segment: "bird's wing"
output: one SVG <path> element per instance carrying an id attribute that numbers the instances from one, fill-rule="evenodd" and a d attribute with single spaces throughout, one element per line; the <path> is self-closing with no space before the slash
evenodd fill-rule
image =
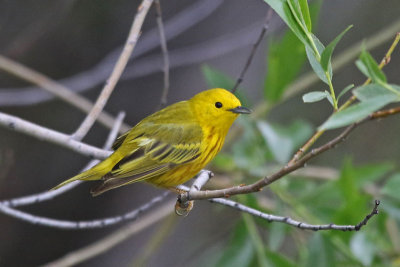
<path id="1" fill-rule="evenodd" d="M 129 139 L 124 144 L 124 148 L 130 152 L 115 165 L 110 174 L 110 178 L 135 177 L 135 181 L 144 180 L 159 175 L 178 165 L 190 162 L 199 156 L 202 136 L 202 132 L 200 126 L 193 124 L 164 124 L 155 126 L 145 126 L 147 133 L 139 134 L 137 138 Z M 129 148 L 134 146 L 134 149 Z"/>
<path id="2" fill-rule="evenodd" d="M 187 163 L 197 158 L 200 154 L 202 135 L 202 130 L 200 126 L 194 123 L 190 124 L 185 124 L 181 123 L 177 124 L 172 123 L 160 124 L 155 125 L 150 123 L 149 125 L 141 125 L 141 127 L 136 127 L 124 138 L 123 145 L 120 145 L 119 150 L 125 155 L 103 179 L 103 183 L 92 190 L 92 195 L 97 195 L 114 188 L 128 184 L 145 180 L 161 175 L 179 165 Z M 136 131 L 135 128 L 142 129 L 146 129 L 146 133 Z"/>

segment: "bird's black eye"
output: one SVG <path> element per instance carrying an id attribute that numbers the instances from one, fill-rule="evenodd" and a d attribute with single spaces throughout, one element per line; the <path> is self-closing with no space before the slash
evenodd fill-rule
<path id="1" fill-rule="evenodd" d="M 223 106 L 221 102 L 216 102 L 215 105 L 216 108 L 221 108 Z"/>

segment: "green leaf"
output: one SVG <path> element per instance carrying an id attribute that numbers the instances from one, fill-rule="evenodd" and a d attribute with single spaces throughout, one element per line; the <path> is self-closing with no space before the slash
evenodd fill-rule
<path id="1" fill-rule="evenodd" d="M 328 71 L 328 67 L 330 66 L 332 54 L 337 44 L 341 39 L 344 35 L 353 25 L 350 25 L 331 42 L 324 50 L 321 55 L 321 64 L 322 68 L 326 71 Z"/>
<path id="2" fill-rule="evenodd" d="M 280 246 L 281 247 L 286 236 L 287 225 L 286 225 L 282 223 L 272 223 L 269 228 L 268 243 L 268 247 L 269 247 L 271 251 L 279 251 Z"/>
<path id="3" fill-rule="evenodd" d="M 385 96 L 379 96 L 353 105 L 348 108 L 341 111 L 335 113 L 324 123 L 319 128 L 319 130 L 324 130 L 333 129 L 349 125 L 365 118 L 370 114 L 378 110 L 389 103 L 393 102 L 393 98 Z"/>
<path id="4" fill-rule="evenodd" d="M 399 223 L 400 221 L 400 209 L 398 203 L 397 203 L 391 199 L 385 199 L 381 202 L 384 204 L 379 207 L 391 216 L 389 217 L 395 218 Z"/>
<path id="5" fill-rule="evenodd" d="M 208 65 L 202 65 L 201 69 L 208 85 L 211 88 L 224 88 L 229 90 L 229 89 L 233 87 L 235 83 L 233 79 L 227 75 L 216 69 Z"/>
<path id="6" fill-rule="evenodd" d="M 257 126 L 261 134 L 264 138 L 269 148 L 277 161 L 281 163 L 286 163 L 290 158 L 294 150 L 312 134 L 312 127 L 308 123 L 301 121 L 296 121 L 287 127 L 284 127 L 276 125 L 272 125 L 263 121 L 258 121 Z"/>
<path id="7" fill-rule="evenodd" d="M 313 31 L 312 30 L 312 23 L 310 15 L 310 10 L 309 12 L 308 4 L 307 0 L 299 0 L 299 2 L 301 10 L 302 16 L 309 32 Z"/>
<path id="8" fill-rule="evenodd" d="M 241 222 L 235 229 L 232 238 L 229 243 L 229 247 L 225 249 L 220 259 L 217 264 L 217 266 L 224 266 L 228 267 L 235 266 L 239 267 L 244 266 L 249 266 L 252 259 L 254 255 L 254 249 L 251 241 L 248 235 L 249 235 L 246 226 Z"/>
<path id="9" fill-rule="evenodd" d="M 388 102 L 390 99 L 393 103 L 394 102 L 400 101 L 400 87 L 396 85 L 388 84 L 368 84 L 370 85 L 361 86 L 354 89 L 353 94 L 361 101 L 368 101 L 375 98 L 387 98 Z"/>
<path id="10" fill-rule="evenodd" d="M 314 92 L 310 92 L 303 95 L 302 98 L 304 103 L 310 103 L 317 102 L 323 99 L 327 98 L 327 92 L 325 91 L 312 91 Z M 328 94 L 329 96 L 329 93 Z"/>
<path id="11" fill-rule="evenodd" d="M 325 71 L 322 67 L 320 61 L 320 57 L 321 56 L 316 55 L 314 50 L 307 46 L 306 49 L 306 54 L 312 68 L 317 75 L 324 83 L 329 84 L 326 75 Z M 318 51 L 319 55 L 325 50 L 325 48 L 318 38 L 313 35 L 313 39 L 316 47 Z M 329 65 L 328 69 L 330 76 L 331 78 L 332 76 L 332 69 Z"/>
<path id="12" fill-rule="evenodd" d="M 370 266 L 376 253 L 376 244 L 371 240 L 369 240 L 364 232 L 358 232 L 353 235 L 353 236 L 350 242 L 350 247 L 352 252 L 358 259 L 361 262 L 366 266 Z"/>
<path id="13" fill-rule="evenodd" d="M 298 11 L 297 13 L 295 8 L 293 13 L 288 3 L 286 0 L 264 0 L 281 18 L 303 44 L 307 46 L 310 46 L 311 44 L 304 30 L 304 25 L 298 24 L 300 23 L 296 20 L 296 16 L 298 16 Z"/>
<path id="14" fill-rule="evenodd" d="M 299 265 L 286 257 L 281 253 L 277 252 L 273 252 L 267 251 L 267 256 L 270 263 L 275 264 L 272 266 L 279 267 L 295 267 Z"/>
<path id="15" fill-rule="evenodd" d="M 318 233 L 314 233 L 310 240 L 308 245 L 309 249 L 309 253 L 307 261 L 306 266 L 331 267 L 336 266 L 335 261 L 334 255 L 333 253 L 334 249 L 332 249 L 330 244 L 328 243 L 326 239 L 322 234 L 317 232 Z"/>
<path id="16" fill-rule="evenodd" d="M 400 189 L 400 173 L 396 173 L 389 178 L 384 186 L 381 190 L 381 193 L 387 196 L 389 196 L 397 200 L 400 200 L 400 193 L 399 195 Z"/>
<path id="17" fill-rule="evenodd" d="M 382 83 L 386 83 L 387 80 L 385 75 L 379 67 L 377 63 L 374 59 L 370 54 L 364 48 L 360 55 L 360 61 L 357 61 L 356 64 L 357 66 L 363 74 L 370 78 L 373 82 L 377 83 L 381 82 Z"/>
<path id="18" fill-rule="evenodd" d="M 349 84 L 351 85 L 346 86 L 340 93 L 337 98 L 338 101 L 344 94 L 345 94 L 350 90 L 353 88 L 354 88 L 354 84 Z"/>
<path id="19" fill-rule="evenodd" d="M 266 77 L 264 88 L 265 95 L 269 101 L 275 102 L 280 100 L 286 88 L 298 75 L 306 59 L 306 56 L 303 44 L 292 31 L 287 31 L 280 41 L 272 39 L 269 45 L 267 68 L 268 71 Z"/>
<path id="20" fill-rule="evenodd" d="M 325 90 L 326 97 L 328 101 L 329 101 L 332 106 L 334 106 L 333 98 L 332 97 L 329 92 Z"/>
<path id="21" fill-rule="evenodd" d="M 235 82 L 232 78 L 220 71 L 208 65 L 202 65 L 201 69 L 206 80 L 207 84 L 210 88 L 223 88 L 228 90 L 234 87 Z M 241 90 L 238 90 L 235 92 L 235 96 L 237 96 L 241 102 L 242 105 L 247 107 L 252 105 L 248 102 L 250 102 L 246 96 L 243 92 L 245 91 Z"/>

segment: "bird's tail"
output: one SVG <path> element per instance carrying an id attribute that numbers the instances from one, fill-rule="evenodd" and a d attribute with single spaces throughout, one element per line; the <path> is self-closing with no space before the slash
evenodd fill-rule
<path id="1" fill-rule="evenodd" d="M 107 158 L 90 169 L 83 172 L 61 183 L 55 187 L 50 190 L 53 190 L 57 189 L 67 184 L 77 180 L 84 180 L 86 181 L 99 180 L 105 175 L 112 170 L 113 166 L 120 160 L 122 159 L 122 156 L 118 153 L 115 152 Z"/>

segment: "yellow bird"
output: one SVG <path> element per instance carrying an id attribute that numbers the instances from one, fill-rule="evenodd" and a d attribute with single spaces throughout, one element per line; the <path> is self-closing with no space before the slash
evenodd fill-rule
<path id="1" fill-rule="evenodd" d="M 160 187 L 171 188 L 186 182 L 193 177 L 212 160 L 222 147 L 226 135 L 229 129 L 239 114 L 247 114 L 252 113 L 248 108 L 242 107 L 240 101 L 231 93 L 224 89 L 217 88 L 201 92 L 190 99 L 173 104 L 145 118 L 126 133 L 117 138 L 113 146 L 114 153 L 94 167 L 71 178 L 58 185 L 54 189 L 76 180 L 101 180 L 100 184 L 91 190 L 92 195 L 96 196 L 111 189 L 141 181 L 145 181 Z"/>

